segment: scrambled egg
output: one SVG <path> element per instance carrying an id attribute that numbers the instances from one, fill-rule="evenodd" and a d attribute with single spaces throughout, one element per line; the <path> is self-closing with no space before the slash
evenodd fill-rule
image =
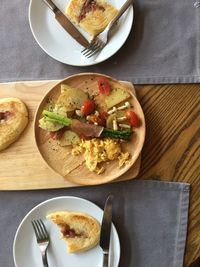
<path id="1" fill-rule="evenodd" d="M 122 167 L 123 165 L 128 163 L 129 154 L 128 152 L 124 153 L 122 152 L 120 142 L 117 140 L 109 139 L 111 138 L 99 139 L 94 138 L 90 140 L 82 140 L 79 144 L 74 146 L 72 150 L 72 155 L 77 156 L 75 155 L 83 154 L 86 162 L 86 166 L 88 167 L 90 171 L 93 171 L 99 174 L 103 172 L 105 169 L 105 167 L 99 167 L 99 164 L 106 161 L 119 159 L 119 167 Z"/>

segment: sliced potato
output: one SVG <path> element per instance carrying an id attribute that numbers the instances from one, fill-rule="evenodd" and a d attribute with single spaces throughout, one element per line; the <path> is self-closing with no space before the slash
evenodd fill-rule
<path id="1" fill-rule="evenodd" d="M 88 99 L 88 95 L 83 91 L 81 89 L 73 88 L 65 84 L 61 84 L 61 94 L 58 99 L 56 104 L 59 106 L 65 107 L 65 109 L 68 113 L 68 111 L 72 111 L 76 109 L 80 109 L 83 104 L 84 101 Z"/>
<path id="2" fill-rule="evenodd" d="M 65 132 L 62 137 L 59 141 L 60 146 L 64 146 L 75 145 L 79 143 L 80 143 L 80 139 L 78 135 L 74 132 L 70 130 L 69 130 L 65 131 Z"/>
<path id="3" fill-rule="evenodd" d="M 55 122 L 53 122 L 46 120 L 46 118 L 44 117 L 40 119 L 39 122 L 39 127 L 43 129 L 43 130 L 50 131 L 52 132 L 57 131 L 65 126 Z"/>
<path id="4" fill-rule="evenodd" d="M 129 98 L 131 95 L 126 91 L 120 88 L 114 88 L 109 95 L 105 96 L 105 102 L 108 109 L 109 109 L 114 106 Z"/>
<path id="5" fill-rule="evenodd" d="M 66 117 L 67 115 L 67 111 L 65 107 L 63 106 L 62 106 L 56 104 L 53 110 L 53 112 L 54 112 L 62 116 Z"/>

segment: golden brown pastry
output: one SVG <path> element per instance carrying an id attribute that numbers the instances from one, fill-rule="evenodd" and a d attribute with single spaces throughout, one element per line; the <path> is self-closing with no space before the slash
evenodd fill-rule
<path id="1" fill-rule="evenodd" d="M 104 0 L 71 0 L 68 5 L 66 9 L 66 13 L 69 18 L 70 18 L 72 22 L 79 26 L 87 32 L 93 37 L 97 35 L 105 29 L 105 28 L 117 13 L 117 9 L 110 4 L 108 3 Z"/>
<path id="2" fill-rule="evenodd" d="M 61 233 L 61 237 L 66 241 L 68 245 L 67 248 L 68 253 L 72 253 L 81 252 L 88 250 L 92 248 L 98 244 L 100 236 L 100 224 L 91 216 L 87 214 L 79 212 L 59 211 L 47 215 L 47 218 L 51 220 L 56 224 L 57 224 L 60 229 Z"/>
<path id="3" fill-rule="evenodd" d="M 16 98 L 3 98 L 1 99 L 0 100 L 0 151 L 4 149 L 10 145 L 12 143 L 18 139 L 18 138 L 25 128 L 28 122 L 28 112 L 26 107 L 24 103 L 20 100 Z"/>

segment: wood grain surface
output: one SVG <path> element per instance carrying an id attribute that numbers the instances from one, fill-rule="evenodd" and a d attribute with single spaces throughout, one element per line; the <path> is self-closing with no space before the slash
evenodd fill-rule
<path id="1" fill-rule="evenodd" d="M 194 85 L 174 85 L 140 86 L 136 86 L 136 91 L 144 111 L 146 122 L 146 138 L 142 155 L 142 163 L 139 178 L 152 179 L 180 182 L 187 182 L 191 184 L 190 206 L 189 213 L 189 224 L 184 266 L 189 267 L 187 266 L 200 256 L 200 85 Z"/>
<path id="2" fill-rule="evenodd" d="M 8 148 L 0 153 L 0 190 L 16 190 L 39 189 L 55 188 L 72 187 L 77 185 L 64 178 L 49 168 L 39 153 L 34 138 L 33 123 L 37 108 L 40 102 L 45 95 L 58 81 L 48 81 L 44 82 L 25 82 L 0 84 L 0 97 L 8 97 L 12 96 L 20 98 L 27 105 L 29 112 L 29 124 L 19 139 Z M 137 176 L 139 172 L 141 159 L 140 158 L 133 164 L 129 170 L 114 181 L 123 181 L 132 179 Z"/>
<path id="3" fill-rule="evenodd" d="M 191 184 L 191 191 L 189 215 L 189 224 L 184 266 L 186 267 L 200 256 L 200 85 L 178 85 L 136 86 L 136 92 L 144 111 L 146 120 L 146 138 L 142 154 L 142 161 L 141 170 L 139 174 L 139 179 L 153 179 L 170 181 L 187 182 Z M 28 92 L 27 88 L 21 87 L 21 96 L 22 100 L 32 99 L 33 103 L 30 107 L 32 110 L 37 100 L 34 92 Z M 43 168 L 47 168 L 44 164 Z"/>

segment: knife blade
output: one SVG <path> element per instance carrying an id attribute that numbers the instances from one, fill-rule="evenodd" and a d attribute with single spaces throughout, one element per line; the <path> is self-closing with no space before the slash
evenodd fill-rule
<path id="1" fill-rule="evenodd" d="M 107 199 L 104 207 L 104 211 L 102 220 L 100 236 L 100 247 L 102 248 L 103 252 L 103 267 L 108 267 L 109 257 L 110 236 L 111 231 L 112 219 L 112 207 L 113 197 L 111 194 Z"/>
<path id="2" fill-rule="evenodd" d="M 80 44 L 85 47 L 89 46 L 89 42 L 88 41 L 82 34 L 73 24 L 59 9 L 51 0 L 43 0 L 43 1 L 55 14 L 55 18 L 58 22 L 73 38 Z"/>

